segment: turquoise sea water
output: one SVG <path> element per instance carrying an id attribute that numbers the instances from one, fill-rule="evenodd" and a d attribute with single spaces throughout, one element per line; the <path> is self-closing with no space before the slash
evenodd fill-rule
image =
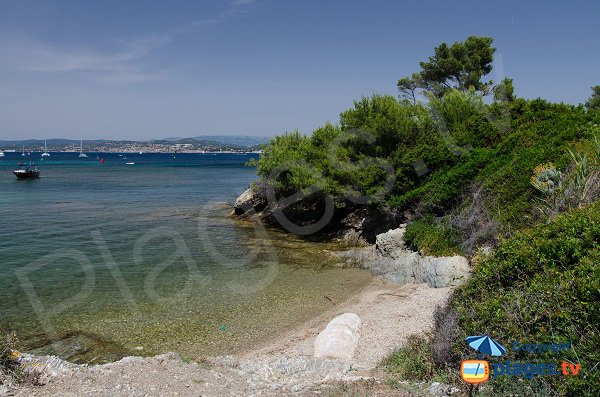
<path id="1" fill-rule="evenodd" d="M 128 154 L 122 155 L 89 153 L 89 158 L 81 159 L 74 153 L 56 153 L 41 162 L 39 152 L 22 158 L 20 153 L 8 153 L 0 162 L 0 326 L 17 331 L 22 349 L 39 353 L 57 354 L 77 362 L 106 362 L 131 354 L 147 355 L 170 351 L 197 358 L 207 354 L 225 354 L 256 346 L 279 332 L 297 325 L 362 287 L 371 277 L 364 272 L 354 269 L 342 269 L 323 252 L 337 247 L 325 244 L 307 243 L 292 236 L 228 217 L 230 205 L 255 177 L 253 169 L 243 166 L 252 155 L 224 154 Z M 39 180 L 19 181 L 11 173 L 17 162 L 33 160 L 39 164 L 42 176 Z M 104 157 L 105 163 L 101 164 L 97 157 Z"/>

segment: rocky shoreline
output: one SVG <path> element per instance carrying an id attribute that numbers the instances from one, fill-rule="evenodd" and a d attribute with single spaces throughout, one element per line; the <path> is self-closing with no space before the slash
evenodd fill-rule
<path id="1" fill-rule="evenodd" d="M 401 284 L 413 283 L 425 283 L 431 287 L 455 287 L 465 282 L 470 273 L 469 260 L 462 256 L 440 257 L 428 256 L 411 250 L 405 243 L 403 239 L 407 224 L 399 221 L 400 216 L 386 209 L 374 209 L 367 206 L 358 206 L 339 210 L 337 216 L 332 216 L 332 223 L 317 233 L 322 239 L 336 239 L 352 249 L 334 253 L 334 254 L 362 268 L 368 269 L 390 281 Z M 317 219 L 321 215 L 308 200 L 301 201 L 285 208 L 274 208 L 270 204 L 266 193 L 257 187 L 250 187 L 237 198 L 231 215 L 256 219 L 266 225 L 278 227 L 277 211 L 281 211 L 288 221 L 301 224 L 311 219 Z M 406 218 L 408 214 L 403 214 L 402 219 Z"/>
<path id="2" fill-rule="evenodd" d="M 424 255 L 419 252 L 412 251 L 405 244 L 403 238 L 405 232 L 406 224 L 402 224 L 399 228 L 377 235 L 375 244 L 340 252 L 336 254 L 363 268 L 368 269 L 392 282 L 400 284 L 416 284 L 425 283 L 432 288 L 449 287 L 455 287 L 464 283 L 470 275 L 470 268 L 468 259 L 462 256 L 437 257 Z"/>
<path id="3" fill-rule="evenodd" d="M 282 228 L 294 234 L 295 230 L 287 230 L 287 225 L 281 225 L 281 219 L 294 226 L 302 228 L 326 219 L 327 223 L 310 235 L 310 238 L 317 240 L 335 240 L 348 247 L 361 246 L 375 243 L 376 236 L 398 226 L 402 219 L 411 218 L 411 214 L 399 214 L 387 208 L 376 208 L 348 203 L 341 208 L 332 209 L 327 207 L 327 200 L 315 199 L 311 197 L 305 197 L 289 204 L 285 199 L 269 196 L 267 187 L 258 183 L 251 186 L 237 198 L 231 215 L 258 221 L 265 225 L 277 228 Z"/>

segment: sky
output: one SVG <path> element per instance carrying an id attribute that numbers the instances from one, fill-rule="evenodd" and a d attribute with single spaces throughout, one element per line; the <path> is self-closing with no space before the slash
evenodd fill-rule
<path id="1" fill-rule="evenodd" d="M 597 30 L 600 1 L 480 1 L 234 0 L 108 0 L 99 2 L 72 0 L 0 0 L 0 140 L 37 138 L 108 139 L 147 139 L 204 135 L 246 135 L 269 136 L 297 129 L 306 134 L 328 121 L 337 123 L 340 112 L 352 107 L 353 100 L 375 93 L 397 95 L 396 81 L 419 70 L 419 61 L 426 61 L 438 44 L 462 41 L 470 35 L 491 36 L 497 49 L 492 80 L 513 77 L 517 96 L 577 104 L 585 101 L 591 94 L 590 86 L 600 84 L 600 35 Z"/>

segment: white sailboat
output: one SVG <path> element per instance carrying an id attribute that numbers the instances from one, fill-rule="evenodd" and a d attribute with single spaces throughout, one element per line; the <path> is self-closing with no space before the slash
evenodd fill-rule
<path id="1" fill-rule="evenodd" d="M 20 156 L 24 157 L 25 156 L 24 145 L 22 147 L 22 155 Z"/>
<path id="2" fill-rule="evenodd" d="M 47 140 L 45 140 L 45 147 L 44 152 L 40 155 L 43 157 L 49 157 L 50 155 L 50 153 L 48 153 L 47 148 Z"/>
<path id="3" fill-rule="evenodd" d="M 83 150 L 82 140 L 81 139 L 80 146 L 80 151 L 79 158 L 86 158 L 88 157 L 87 154 L 84 153 Z"/>

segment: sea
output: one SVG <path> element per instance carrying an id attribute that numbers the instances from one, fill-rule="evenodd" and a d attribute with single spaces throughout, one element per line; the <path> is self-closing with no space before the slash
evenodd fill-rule
<path id="1" fill-rule="evenodd" d="M 265 344 L 356 293 L 372 279 L 366 271 L 345 267 L 331 252 L 340 249 L 336 244 L 306 241 L 291 234 L 230 216 L 233 201 L 256 179 L 255 170 L 245 164 L 256 154 L 213 153 L 193 154 L 121 153 L 88 153 L 88 158 L 80 158 L 77 153 L 54 153 L 42 159 L 41 154 L 7 153 L 0 161 L 0 330 L 17 333 L 19 349 L 34 354 L 52 354 L 77 363 L 106 363 L 131 355 L 148 356 L 173 351 L 191 359 L 242 352 Z M 20 162 L 37 164 L 41 172 L 39 180 L 18 180 L 12 173 Z"/>

